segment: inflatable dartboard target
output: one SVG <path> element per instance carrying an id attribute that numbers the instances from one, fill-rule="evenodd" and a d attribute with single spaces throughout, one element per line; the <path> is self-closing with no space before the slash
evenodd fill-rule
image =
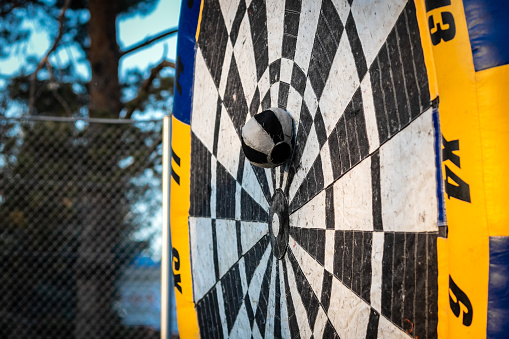
<path id="1" fill-rule="evenodd" d="M 443 78 L 435 73 L 434 46 L 452 39 L 433 25 L 426 13 L 446 5 L 418 1 L 316 0 L 183 1 L 177 63 L 175 109 L 173 123 L 171 177 L 171 215 L 173 247 L 173 268 L 180 333 L 189 336 L 247 338 L 336 338 L 432 338 L 447 331 L 439 327 L 439 309 L 466 328 L 472 326 L 473 305 L 462 284 L 449 275 L 444 255 L 449 234 L 445 216 L 445 202 L 452 199 L 471 204 L 468 186 L 441 161 L 456 161 L 457 143 L 449 144 L 440 131 L 437 84 Z M 242 128 L 254 115 L 273 107 L 283 108 L 294 118 L 294 152 L 288 161 L 276 168 L 262 168 L 248 162 L 242 148 Z"/>

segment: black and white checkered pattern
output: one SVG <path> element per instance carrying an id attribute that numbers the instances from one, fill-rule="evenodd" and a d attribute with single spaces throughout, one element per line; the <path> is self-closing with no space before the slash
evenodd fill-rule
<path id="1" fill-rule="evenodd" d="M 428 83 L 413 1 L 360 1 L 266 0 L 223 0 L 204 2 L 196 57 L 192 122 L 190 229 L 194 294 L 202 338 L 312 337 L 317 338 L 436 337 L 437 313 L 437 213 L 433 134 Z M 252 115 L 272 106 L 284 107 L 296 121 L 296 150 L 290 165 L 270 170 L 251 166 L 242 153 L 240 143 L 241 128 Z M 276 188 L 285 191 L 290 207 L 290 240 L 286 254 L 281 261 L 273 256 L 268 232 L 269 204 Z"/>

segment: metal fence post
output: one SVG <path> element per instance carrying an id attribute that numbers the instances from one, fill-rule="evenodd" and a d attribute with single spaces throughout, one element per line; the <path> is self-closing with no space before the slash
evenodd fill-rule
<path id="1" fill-rule="evenodd" d="M 162 183 L 163 197 L 162 201 L 163 205 L 162 241 L 161 281 L 161 339 L 166 339 L 171 338 L 172 332 L 172 291 L 170 271 L 170 265 L 172 265 L 170 253 L 171 249 L 170 222 L 170 215 L 169 211 L 170 205 L 170 182 L 171 140 L 171 116 L 166 116 L 163 121 L 163 179 Z"/>

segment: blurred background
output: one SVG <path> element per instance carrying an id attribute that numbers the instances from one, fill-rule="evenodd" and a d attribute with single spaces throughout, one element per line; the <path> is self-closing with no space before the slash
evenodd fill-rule
<path id="1" fill-rule="evenodd" d="M 0 2 L 0 338 L 159 338 L 161 290 L 161 233 L 162 117 L 171 114 L 177 27 L 180 9 L 179 0 L 5 0 Z M 174 337 L 178 334 L 175 318 L 171 327 Z"/>

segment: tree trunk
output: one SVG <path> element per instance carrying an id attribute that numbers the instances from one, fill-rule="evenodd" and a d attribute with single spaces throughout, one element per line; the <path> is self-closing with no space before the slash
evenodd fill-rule
<path id="1" fill-rule="evenodd" d="M 88 55 L 89 61 L 91 66 L 92 76 L 90 84 L 90 98 L 89 113 L 90 117 L 114 118 L 118 118 L 122 105 L 118 72 L 120 52 L 117 42 L 116 24 L 117 8 L 117 0 L 89 0 L 89 6 L 90 16 L 89 25 L 90 47 Z"/>
<path id="2" fill-rule="evenodd" d="M 115 297 L 115 277 L 114 247 L 119 240 L 115 230 L 122 226 L 122 221 L 115 217 L 118 213 L 112 203 L 116 194 L 103 187 L 92 187 L 83 195 L 81 204 L 83 213 L 81 232 L 80 237 L 77 285 L 77 308 L 75 324 L 75 339 L 103 339 L 116 337 L 111 330 L 117 319 L 113 306 Z M 92 75 L 89 91 L 90 95 L 89 116 L 95 118 L 118 118 L 122 105 L 118 72 L 120 52 L 117 42 L 116 30 L 117 0 L 89 0 L 89 9 L 90 15 L 89 26 L 90 46 L 88 57 L 91 67 Z M 103 134 L 103 125 L 93 124 L 89 127 L 93 131 L 89 141 L 92 148 L 97 148 L 95 139 Z M 86 174 L 89 178 L 93 177 L 92 171 L 104 171 L 100 173 L 111 173 L 105 167 L 115 165 L 102 163 L 99 167 L 90 165 L 86 170 Z"/>
<path id="3" fill-rule="evenodd" d="M 77 310 L 75 324 L 75 339 L 108 339 L 117 337 L 113 331 L 118 324 L 119 319 L 114 308 L 116 287 L 118 271 L 115 259 L 114 247 L 119 241 L 118 227 L 122 224 L 121 216 L 124 215 L 113 204 L 121 205 L 113 198 L 110 190 L 102 188 L 93 188 L 85 194 L 81 203 L 83 207 L 82 228 L 79 240 L 79 249 L 80 257 L 78 262 L 77 295 Z"/>

